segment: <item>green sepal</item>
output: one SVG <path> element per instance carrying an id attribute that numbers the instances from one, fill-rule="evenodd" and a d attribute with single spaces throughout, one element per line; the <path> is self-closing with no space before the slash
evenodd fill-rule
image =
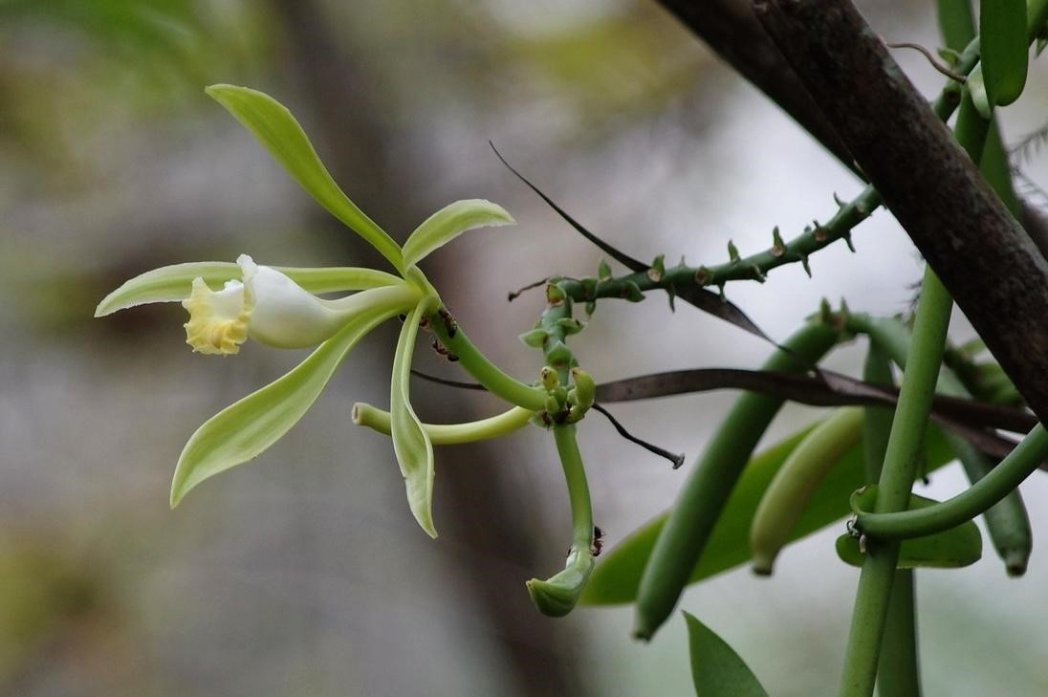
<path id="1" fill-rule="evenodd" d="M 658 255 L 653 261 L 648 270 L 647 275 L 652 281 L 656 283 L 660 282 L 665 275 L 665 255 Z"/>
<path id="2" fill-rule="evenodd" d="M 428 217 L 409 237 L 402 248 L 404 266 L 410 266 L 416 264 L 429 254 L 443 246 L 465 232 L 476 228 L 502 226 L 516 224 L 512 216 L 500 206 L 489 201 L 480 199 L 457 200 Z"/>
<path id="3" fill-rule="evenodd" d="M 967 566 L 979 560 L 982 553 L 982 537 L 974 521 L 968 521 L 941 533 L 901 541 L 898 568 L 958 568 Z M 836 539 L 836 551 L 841 560 L 853 566 L 861 567 L 866 559 L 865 548 L 867 552 L 878 544 L 876 540 L 864 541 L 849 532 Z M 854 492 L 848 501 L 854 513 L 874 511 L 877 492 L 877 485 L 869 485 Z M 937 504 L 934 500 L 911 494 L 909 509 L 925 508 Z"/>
<path id="4" fill-rule="evenodd" d="M 145 304 L 163 302 L 179 302 L 189 297 L 194 279 L 200 276 L 211 288 L 218 289 L 227 280 L 242 280 L 242 269 L 238 264 L 230 262 L 193 262 L 167 266 L 151 270 L 132 278 L 110 293 L 100 302 L 95 311 L 95 317 L 102 317 L 118 311 Z M 402 282 L 399 277 L 373 269 L 348 267 L 314 268 L 271 267 L 286 275 L 307 291 L 315 294 L 359 290 L 398 284 Z"/>
<path id="5" fill-rule="evenodd" d="M 367 241 L 401 273 L 406 269 L 399 246 L 341 190 L 323 164 L 305 133 L 288 109 L 267 94 L 246 87 L 218 84 L 206 88 L 205 92 L 221 104 L 256 137 L 295 180 L 324 208 Z"/>
<path id="6" fill-rule="evenodd" d="M 630 302 L 640 302 L 644 300 L 644 294 L 636 283 L 632 281 L 628 281 L 624 283 L 621 293 L 622 298 Z"/>
<path id="7" fill-rule="evenodd" d="M 533 348 L 542 348 L 548 339 L 548 332 L 544 329 L 540 328 L 536 328 L 519 335 L 519 340 L 526 345 Z"/>
<path id="8" fill-rule="evenodd" d="M 574 318 L 565 317 L 557 320 L 556 324 L 563 332 L 567 336 L 578 334 L 584 329 L 585 325 L 579 320 Z"/>
<path id="9" fill-rule="evenodd" d="M 435 470 L 432 444 L 410 403 L 409 392 L 411 363 L 420 322 L 427 313 L 427 302 L 418 303 L 405 320 L 401 330 L 394 358 L 391 385 L 391 434 L 397 460 L 406 485 L 408 503 L 412 513 L 423 530 L 433 538 L 438 537 L 432 519 L 432 501 Z"/>
<path id="10" fill-rule="evenodd" d="M 175 507 L 189 491 L 205 480 L 259 455 L 290 430 L 313 404 L 348 351 L 373 328 L 401 310 L 381 309 L 363 312 L 350 320 L 344 328 L 317 348 L 308 358 L 282 377 L 221 411 L 202 425 L 190 438 L 182 452 L 175 470 L 170 497 L 171 506 Z"/>
<path id="11" fill-rule="evenodd" d="M 554 344 L 546 350 L 546 360 L 550 366 L 557 369 L 568 368 L 574 360 L 573 355 L 569 348 L 561 340 L 557 340 Z"/>
<path id="12" fill-rule="evenodd" d="M 709 628 L 688 612 L 682 611 L 688 629 L 690 662 L 696 697 L 767 697 L 767 693 L 750 669 L 734 649 Z"/>
<path id="13" fill-rule="evenodd" d="M 606 281 L 612 278 L 612 272 L 610 267 L 605 260 L 602 259 L 598 264 L 597 277 L 601 282 Z"/>

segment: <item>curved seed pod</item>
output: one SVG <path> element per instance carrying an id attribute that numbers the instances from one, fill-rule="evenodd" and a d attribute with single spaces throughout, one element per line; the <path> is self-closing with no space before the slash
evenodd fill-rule
<path id="1" fill-rule="evenodd" d="M 789 542 L 791 533 L 817 488 L 831 469 L 849 449 L 861 440 L 863 425 L 863 408 L 845 407 L 838 410 L 809 433 L 787 459 L 772 481 L 761 500 L 753 519 L 750 535 L 754 572 L 761 575 L 771 575 L 777 553 Z"/>
<path id="2" fill-rule="evenodd" d="M 676 503 L 660 533 L 645 568 L 638 590 L 634 636 L 648 640 L 669 616 L 701 555 L 717 521 L 745 465 L 763 434 L 783 403 L 783 399 L 747 392 L 738 399 L 708 445 L 702 457 L 683 486 Z M 795 333 L 765 364 L 765 370 L 801 372 L 821 358 L 839 339 L 839 333 L 831 324 L 816 320 Z"/>

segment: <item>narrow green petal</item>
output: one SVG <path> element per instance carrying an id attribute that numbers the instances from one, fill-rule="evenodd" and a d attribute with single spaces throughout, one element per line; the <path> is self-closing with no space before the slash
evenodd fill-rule
<path id="1" fill-rule="evenodd" d="M 217 101 L 250 130 L 297 182 L 328 211 L 366 240 L 401 272 L 403 268 L 401 251 L 389 235 L 354 204 L 338 186 L 322 163 L 305 133 L 288 109 L 267 94 L 244 87 L 221 84 L 206 88 L 206 93 Z"/>
<path id="2" fill-rule="evenodd" d="M 299 365 L 277 380 L 223 410 L 210 419 L 193 434 L 184 448 L 175 471 L 171 492 L 171 506 L 176 506 L 189 491 L 206 479 L 258 456 L 292 428 L 316 400 L 337 367 L 351 348 L 373 328 L 403 309 L 378 308 L 361 313 L 330 339 L 322 344 Z"/>
<path id="3" fill-rule="evenodd" d="M 426 256 L 468 230 L 477 228 L 510 225 L 515 224 L 514 219 L 501 206 L 482 199 L 459 200 L 436 212 L 421 224 L 410 236 L 403 247 L 404 266 L 410 266 L 417 263 Z"/>
<path id="4" fill-rule="evenodd" d="M 242 271 L 238 264 L 230 262 L 195 262 L 167 266 L 149 271 L 129 280 L 105 297 L 96 308 L 95 317 L 100 317 L 143 304 L 161 302 L 179 302 L 189 297 L 193 280 L 199 276 L 211 287 L 220 287 L 226 280 L 242 280 Z M 314 294 L 368 289 L 402 283 L 401 279 L 394 275 L 372 269 L 347 267 L 315 268 L 273 267 L 290 278 L 307 291 Z"/>
<path id="5" fill-rule="evenodd" d="M 409 401 L 409 386 L 411 362 L 419 325 L 426 312 L 426 302 L 419 302 L 407 318 L 401 331 L 394 359 L 391 384 L 391 432 L 395 453 L 406 485 L 408 502 L 412 513 L 425 532 L 435 539 L 437 535 L 432 518 L 432 500 L 435 471 L 432 445 Z"/>

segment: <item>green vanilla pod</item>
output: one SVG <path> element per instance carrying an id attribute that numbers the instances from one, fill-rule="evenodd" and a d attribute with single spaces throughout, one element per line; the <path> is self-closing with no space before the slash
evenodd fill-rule
<path id="1" fill-rule="evenodd" d="M 790 539 L 791 533 L 805 510 L 813 494 L 825 477 L 844 454 L 861 440 L 864 410 L 857 407 L 845 407 L 839 409 L 811 431 L 790 455 L 776 474 L 762 498 L 752 521 L 750 539 L 753 561 L 752 570 L 759 575 L 771 575 L 777 555 Z"/>
<path id="2" fill-rule="evenodd" d="M 780 398 L 747 392 L 738 398 L 681 489 L 676 502 L 660 532 L 640 582 L 635 613 L 634 637 L 649 640 L 672 612 L 748 459 L 784 401 Z M 768 371 L 804 372 L 810 364 L 816 363 L 841 337 L 833 323 L 816 320 L 806 325 L 786 341 L 783 348 L 775 352 L 763 367 Z"/>

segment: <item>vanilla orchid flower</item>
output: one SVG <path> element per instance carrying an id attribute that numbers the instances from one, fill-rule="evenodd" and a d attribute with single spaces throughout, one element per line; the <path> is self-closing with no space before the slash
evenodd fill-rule
<path id="1" fill-rule="evenodd" d="M 284 376 L 219 412 L 192 434 L 178 461 L 171 490 L 171 505 L 176 506 L 187 492 L 206 479 L 258 456 L 287 432 L 313 404 L 343 359 L 356 343 L 379 324 L 399 315 L 406 315 L 394 356 L 390 395 L 390 431 L 412 511 L 423 530 L 436 537 L 431 511 L 434 466 L 431 437 L 411 408 L 408 386 L 412 356 L 420 323 L 442 307 L 439 295 L 416 264 L 427 255 L 469 229 L 513 224 L 513 218 L 498 205 L 478 199 L 453 202 L 424 221 L 401 247 L 344 194 L 328 173 L 299 124 L 285 107 L 259 91 L 228 85 L 215 85 L 206 90 L 251 132 L 312 198 L 374 247 L 393 266 L 397 274 L 362 268 L 287 268 L 258 265 L 245 254 L 234 263 L 210 262 L 180 264 L 149 271 L 127 282 L 104 298 L 96 310 L 97 317 L 146 303 L 179 301 L 191 315 L 185 325 L 187 342 L 197 353 L 235 355 L 248 338 L 273 348 L 315 348 L 308 357 Z M 337 299 L 321 298 L 318 294 L 352 292 Z"/>
<path id="2" fill-rule="evenodd" d="M 236 261 L 242 272 L 240 279 L 226 280 L 221 290 L 213 291 L 201 276 L 193 279 L 190 296 L 181 303 L 191 316 L 185 326 L 188 343 L 195 351 L 206 354 L 236 355 L 241 344 L 249 337 L 265 345 L 280 348 L 303 348 L 318 345 L 332 336 L 354 316 L 371 307 L 401 308 L 408 302 L 412 307 L 421 293 L 413 284 L 402 282 L 333 300 L 320 298 L 308 292 L 285 274 L 271 267 L 256 265 L 249 255 L 241 255 Z"/>

